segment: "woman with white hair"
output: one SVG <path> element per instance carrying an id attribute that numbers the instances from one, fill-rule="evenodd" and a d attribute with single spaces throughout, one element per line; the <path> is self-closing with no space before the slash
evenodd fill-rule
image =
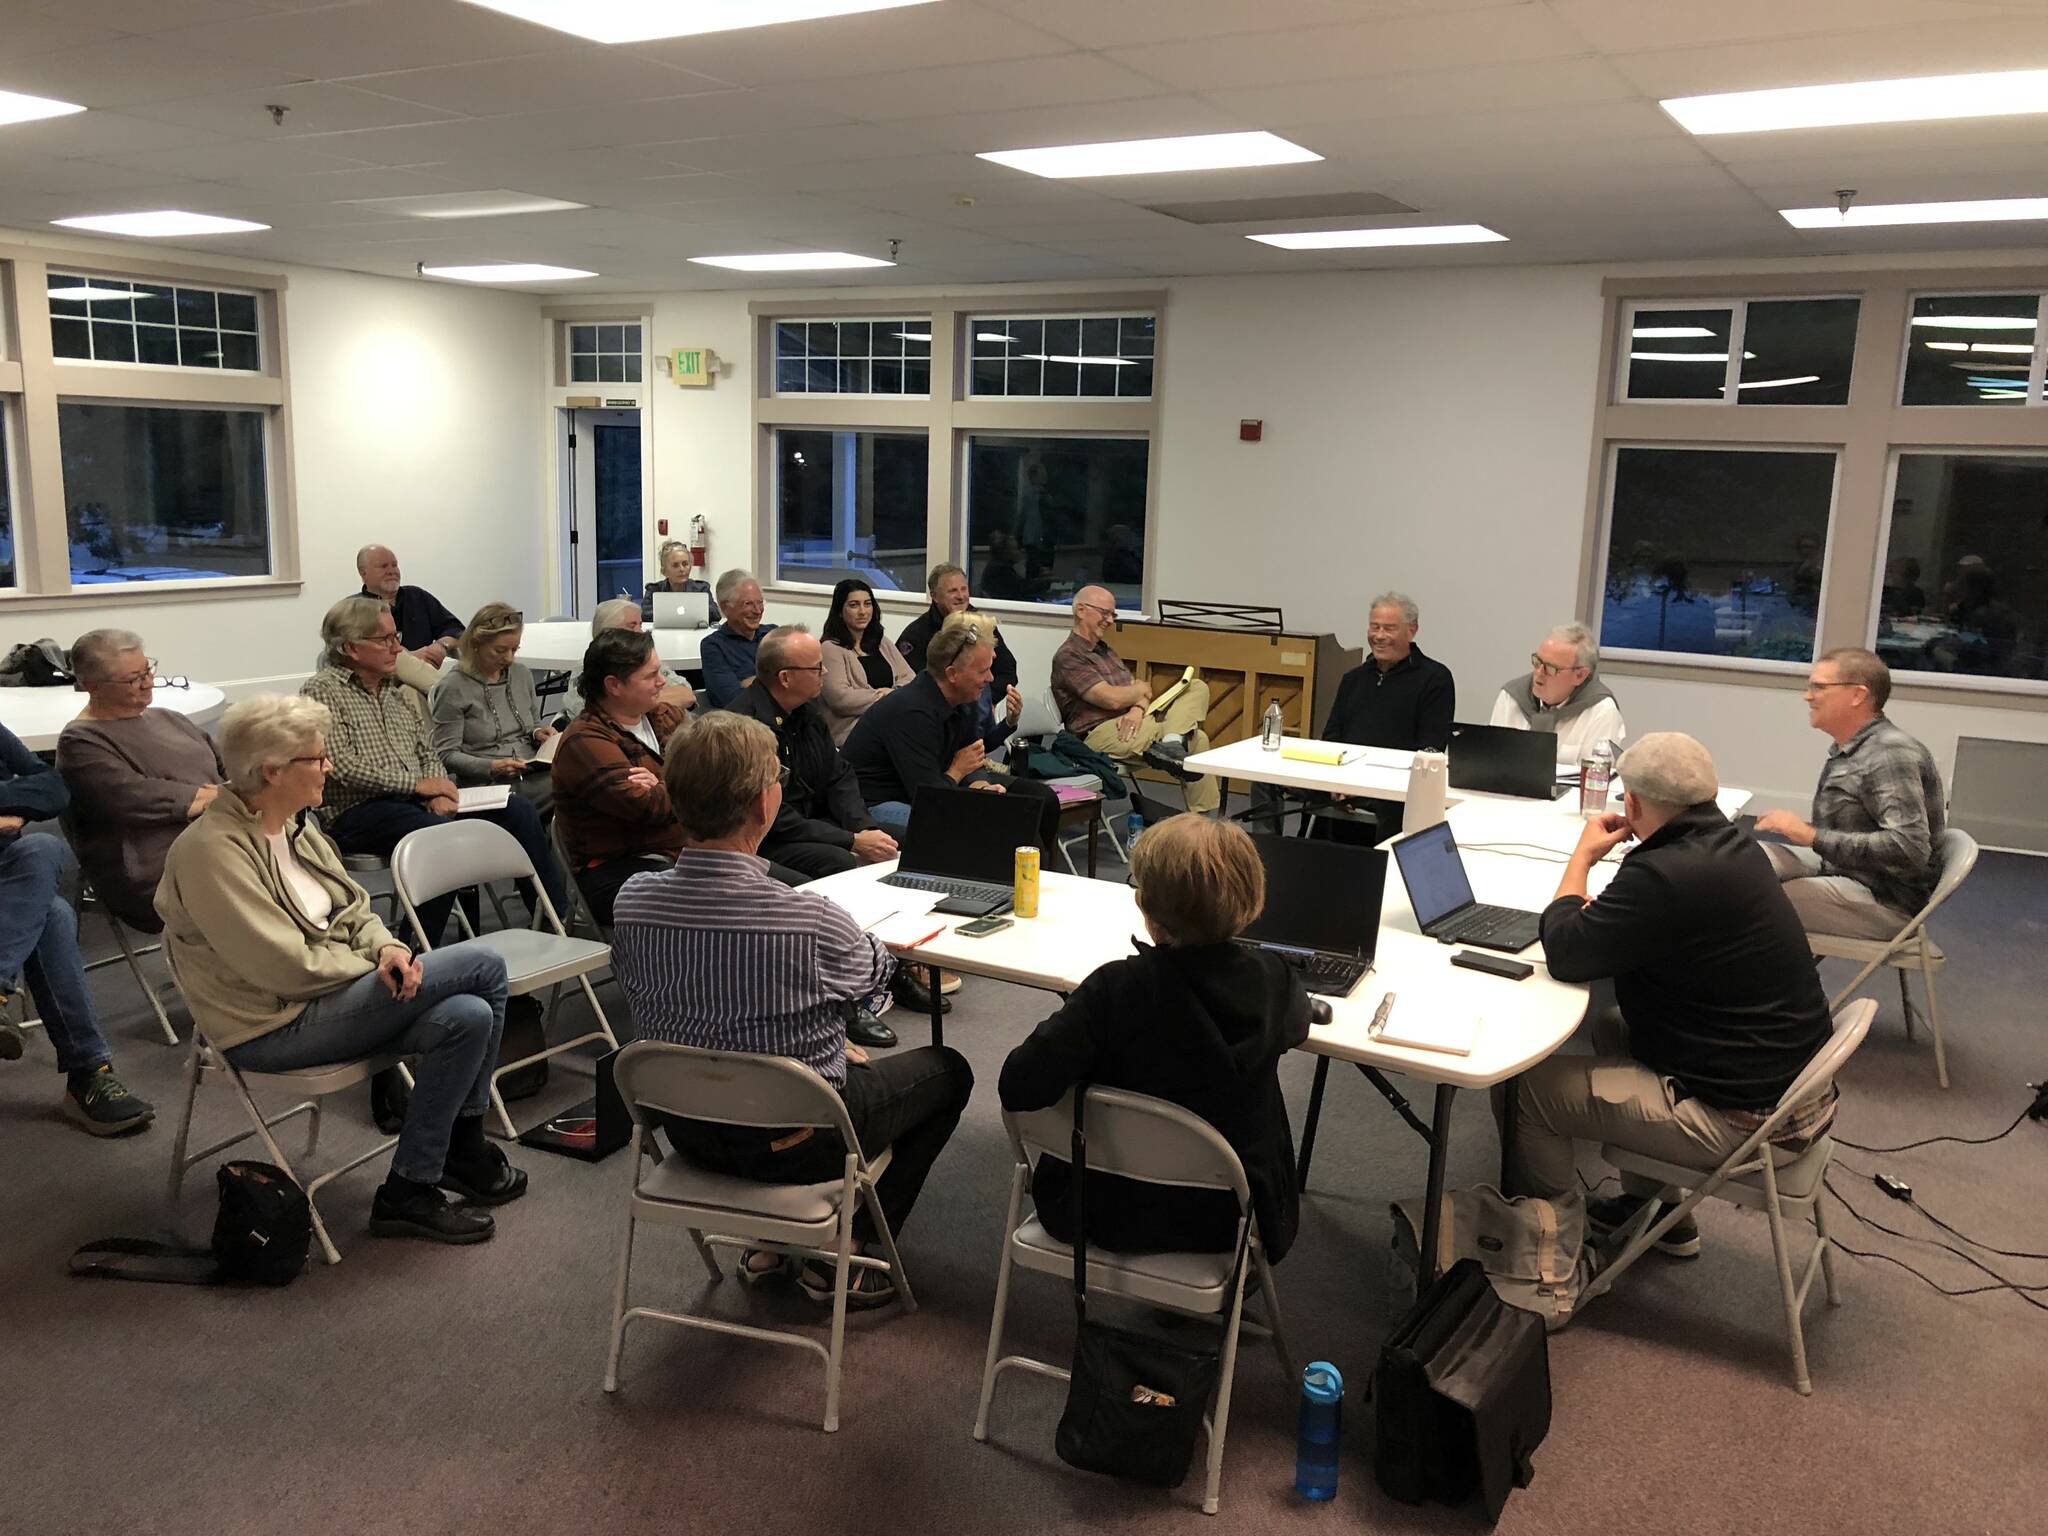
<path id="1" fill-rule="evenodd" d="M 609 630 L 644 631 L 647 624 L 639 605 L 630 597 L 619 597 L 598 604 L 593 613 L 590 632 L 593 638 Z M 659 662 L 662 686 L 659 700 L 687 713 L 694 708 L 697 697 L 696 691 L 681 672 Z M 572 721 L 581 710 L 584 702 L 572 684 L 566 702 L 566 717 Z"/>
<path id="2" fill-rule="evenodd" d="M 89 696 L 84 710 L 61 732 L 55 760 L 70 794 L 77 856 L 97 896 L 121 922 L 147 934 L 161 929 L 152 901 L 170 844 L 214 799 L 223 770 L 219 754 L 205 732 L 184 713 L 152 707 L 156 668 L 139 634 L 119 629 L 97 629 L 80 636 L 70 652 L 78 687 Z"/>
<path id="3" fill-rule="evenodd" d="M 544 816 L 552 803 L 546 767 L 534 754 L 557 730 L 557 724 L 541 715 L 533 673 L 515 659 L 523 634 L 523 614 L 508 604 L 493 601 L 477 611 L 457 642 L 458 667 L 443 675 L 431 696 L 434 747 L 460 784 L 508 783 Z"/>
<path id="4" fill-rule="evenodd" d="M 639 605 L 644 618 L 652 620 L 655 594 L 660 593 L 700 592 L 709 595 L 712 589 L 707 582 L 693 576 L 694 565 L 690 546 L 681 540 L 669 539 L 660 544 L 657 557 L 657 565 L 662 574 L 660 578 L 646 583 Z"/>
<path id="5" fill-rule="evenodd" d="M 502 1205 L 525 1193 L 527 1180 L 484 1135 L 483 1121 L 506 1008 L 507 980 L 503 959 L 479 943 L 458 943 L 417 956 L 386 929 L 309 811 L 321 803 L 329 769 L 330 710 L 310 698 L 267 695 L 244 700 L 227 711 L 220 732 L 228 786 L 171 849 L 156 898 L 168 957 L 208 1041 L 238 1067 L 281 1072 L 391 1051 L 415 1059 L 416 1083 L 387 1178 L 372 1200 L 371 1233 L 470 1244 L 492 1236 L 492 1216 L 473 1207 Z M 449 1205 L 442 1190 L 463 1196 L 464 1206 Z"/>

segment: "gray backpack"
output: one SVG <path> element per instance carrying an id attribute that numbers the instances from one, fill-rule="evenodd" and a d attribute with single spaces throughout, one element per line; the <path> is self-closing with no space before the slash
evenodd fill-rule
<path id="1" fill-rule="evenodd" d="M 1464 1257 L 1478 1261 L 1501 1301 L 1541 1317 L 1547 1331 L 1556 1331 L 1572 1319 L 1580 1293 L 1591 1277 L 1589 1260 L 1583 1255 L 1584 1213 L 1581 1205 L 1564 1217 L 1554 1202 L 1537 1197 L 1506 1198 L 1496 1188 L 1485 1184 L 1445 1194 L 1435 1270 L 1442 1274 Z M 1425 1202 L 1415 1199 L 1393 1203 L 1393 1245 L 1390 1285 L 1397 1312 L 1413 1296 Z"/>

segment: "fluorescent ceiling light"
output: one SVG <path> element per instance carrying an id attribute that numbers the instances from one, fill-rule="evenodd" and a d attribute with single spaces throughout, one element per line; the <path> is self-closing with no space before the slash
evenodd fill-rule
<path id="1" fill-rule="evenodd" d="M 976 157 L 1036 175 L 1051 178 L 1103 177 L 1252 167 L 1320 161 L 1323 156 L 1266 131 L 1251 131 L 1070 145 L 979 153 Z"/>
<path id="2" fill-rule="evenodd" d="M 1509 238 L 1482 225 L 1464 224 L 1432 226 L 1272 233 L 1247 235 L 1248 239 L 1283 249 L 1308 250 L 1389 247 L 1498 242 Z M 1689 331 L 1677 334 L 1695 334 Z"/>
<path id="3" fill-rule="evenodd" d="M 897 332 L 892 334 L 898 339 L 920 342 L 930 342 L 932 338 L 929 332 Z"/>
<path id="4" fill-rule="evenodd" d="M 341 200 L 352 205 L 427 219 L 454 219 L 503 216 L 580 209 L 590 205 L 502 189 L 479 191 Z"/>
<path id="5" fill-rule="evenodd" d="M 1667 362 L 1711 362 L 1725 364 L 1728 360 L 1728 353 L 1664 352 L 1632 352 L 1630 356 L 1632 360 Z M 1752 359 L 1757 355 L 1746 350 L 1742 355 L 1744 359 Z"/>
<path id="6" fill-rule="evenodd" d="M 50 289 L 47 293 L 48 299 L 70 301 L 113 300 L 131 300 L 137 296 L 132 289 L 99 287 L 88 282 L 82 285 Z"/>
<path id="7" fill-rule="evenodd" d="M 1984 400 L 2000 400 L 2005 399 L 2022 400 L 2026 398 L 2024 390 L 1995 390 L 1985 389 L 1980 391 L 1980 398 Z"/>
<path id="8" fill-rule="evenodd" d="M 1767 380 L 1738 382 L 1737 389 L 1764 389 L 1802 385 L 1820 382 L 1818 374 Z"/>
<path id="9" fill-rule="evenodd" d="M 929 0 L 691 0 L 686 4 L 678 0 L 467 0 L 472 4 L 600 43 L 624 43 L 703 34 L 933 3 Z"/>
<path id="10" fill-rule="evenodd" d="M 81 217 L 50 221 L 58 226 L 110 234 L 147 238 L 157 238 L 261 231 L 271 228 L 266 224 L 180 210 L 151 211 Z"/>
<path id="11" fill-rule="evenodd" d="M 1845 214 L 1838 205 L 1778 210 L 1783 218 L 1795 228 L 1811 229 L 1989 222 L 2012 222 L 2048 219 L 2048 198 L 2012 198 L 2000 199 L 1878 205 L 1851 206 Z"/>
<path id="12" fill-rule="evenodd" d="M 1974 373 L 1990 373 L 2005 372 L 2026 373 L 2031 371 L 2031 364 L 2004 364 L 1973 362 L 1951 363 L 1952 368 Z M 2007 384 L 2011 381 L 1977 379 L 1970 382 L 1979 383 Z"/>
<path id="13" fill-rule="evenodd" d="M 1965 352 L 1970 351 L 1970 343 L 1958 341 L 1930 341 L 1923 344 L 1930 349 L 1935 350 Z"/>
<path id="14" fill-rule="evenodd" d="M 2048 113 L 2048 70 L 2028 70 L 1782 88 L 1665 99 L 1659 105 L 1689 132 L 1698 135 Z"/>
<path id="15" fill-rule="evenodd" d="M 1007 345 L 1018 344 L 1018 339 L 1002 333 L 987 333 L 977 332 L 975 337 L 976 341 L 999 343 Z"/>
<path id="16" fill-rule="evenodd" d="M 1023 354 L 1016 360 L 1037 361 L 1065 364 L 1100 364 L 1112 366 L 1130 366 L 1135 360 L 1118 357 L 1038 354 Z"/>
<path id="17" fill-rule="evenodd" d="M 895 266 L 893 261 L 845 252 L 791 252 L 742 255 L 688 257 L 694 263 L 740 271 L 775 272 L 830 270 Z"/>
<path id="18" fill-rule="evenodd" d="M 87 110 L 83 106 L 53 99 L 0 90 L 0 125 L 39 120 L 78 113 Z"/>
<path id="19" fill-rule="evenodd" d="M 420 266 L 419 271 L 423 276 L 478 283 L 524 283 L 587 278 L 598 275 L 592 271 L 540 263 L 492 263 L 494 264 Z"/>
<path id="20" fill-rule="evenodd" d="M 1978 330 L 2035 330 L 2038 324 L 2037 317 L 1974 315 L 1948 315 L 1944 316 L 1914 316 L 1911 325 L 1935 328 Z"/>
<path id="21" fill-rule="evenodd" d="M 1665 339 L 1710 338 L 1719 334 L 1709 328 L 1694 326 L 1641 326 L 1631 329 L 1633 339 Z"/>
<path id="22" fill-rule="evenodd" d="M 1999 343 L 1979 342 L 1970 344 L 1969 350 L 1973 354 L 1986 353 L 2031 355 L 2035 349 L 2032 344 L 2018 343 Z"/>

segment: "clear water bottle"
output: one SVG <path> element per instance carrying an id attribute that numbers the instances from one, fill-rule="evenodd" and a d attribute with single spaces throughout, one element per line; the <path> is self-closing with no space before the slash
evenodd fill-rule
<path id="1" fill-rule="evenodd" d="M 1281 708 L 1276 700 L 1269 704 L 1263 716 L 1261 741 L 1262 749 L 1266 751 L 1276 751 L 1280 749 L 1283 731 Z"/>
<path id="2" fill-rule="evenodd" d="M 1134 807 L 1127 818 L 1126 831 L 1126 849 L 1133 847 L 1146 826 L 1141 811 Z"/>
<path id="3" fill-rule="evenodd" d="M 1322 1502 L 1334 1498 L 1338 1489 L 1343 1383 L 1339 1370 L 1329 1362 L 1317 1361 L 1304 1367 L 1301 1404 L 1299 1409 L 1296 1489 L 1304 1497 Z"/>
<path id="4" fill-rule="evenodd" d="M 1613 775 L 1614 754 L 1610 741 L 1597 742 L 1580 764 L 1580 811 L 1587 816 L 1606 812 Z"/>

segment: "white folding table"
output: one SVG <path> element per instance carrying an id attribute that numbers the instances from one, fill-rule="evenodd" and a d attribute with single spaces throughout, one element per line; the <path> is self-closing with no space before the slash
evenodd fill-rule
<path id="1" fill-rule="evenodd" d="M 62 730 L 82 711 L 88 701 L 86 693 L 67 687 L 0 687 L 0 721 L 33 752 L 54 752 Z M 214 719 L 225 703 L 223 692 L 217 687 L 195 683 L 182 688 L 166 686 L 155 688 L 151 705 L 184 714 L 203 725 Z"/>
<path id="2" fill-rule="evenodd" d="M 579 669 L 592 637 L 587 620 L 558 620 L 526 623 L 522 636 L 519 659 L 532 669 Z M 694 671 L 701 669 L 700 643 L 709 630 L 659 629 L 648 626 L 645 631 L 653 636 L 657 655 L 665 665 L 675 670 Z"/>

